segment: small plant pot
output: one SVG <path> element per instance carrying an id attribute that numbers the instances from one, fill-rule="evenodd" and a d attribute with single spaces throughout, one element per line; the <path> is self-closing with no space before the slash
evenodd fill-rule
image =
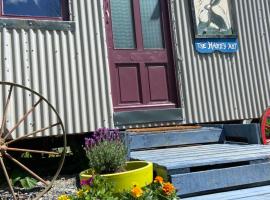
<path id="1" fill-rule="evenodd" d="M 106 174 L 100 175 L 106 178 L 106 180 L 113 184 L 115 193 L 116 192 L 121 192 L 125 190 L 129 190 L 135 185 L 141 187 L 143 187 L 152 183 L 153 179 L 153 165 L 151 162 L 141 161 L 131 161 L 126 163 L 126 171 L 124 172 L 110 174 Z M 87 180 L 92 177 L 90 168 L 89 170 L 82 171 L 80 174 L 80 180 Z"/>

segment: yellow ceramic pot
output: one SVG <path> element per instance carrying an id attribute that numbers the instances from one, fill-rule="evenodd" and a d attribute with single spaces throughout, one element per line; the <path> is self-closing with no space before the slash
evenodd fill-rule
<path id="1" fill-rule="evenodd" d="M 129 190 L 135 185 L 141 187 L 143 187 L 152 183 L 153 179 L 153 165 L 151 162 L 141 161 L 131 161 L 126 163 L 126 170 L 125 172 L 100 175 L 106 178 L 107 180 L 113 184 L 115 192 L 121 192 L 125 190 Z M 91 177 L 90 170 L 85 170 L 80 173 L 80 180 L 87 180 Z"/>

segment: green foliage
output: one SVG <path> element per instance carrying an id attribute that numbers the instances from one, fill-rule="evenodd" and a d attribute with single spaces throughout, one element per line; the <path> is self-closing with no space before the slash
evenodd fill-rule
<path id="1" fill-rule="evenodd" d="M 35 179 L 31 177 L 30 177 L 24 172 L 18 170 L 14 170 L 12 173 L 11 177 L 12 181 L 13 186 L 14 185 L 17 185 L 25 189 L 30 189 L 34 188 L 37 184 L 38 181 Z"/>
<path id="2" fill-rule="evenodd" d="M 106 141 L 101 142 L 98 144 L 87 150 L 86 154 L 88 159 L 89 159 L 89 167 L 93 169 L 98 174 L 102 174 L 118 172 L 123 170 L 125 166 L 126 158 L 126 149 L 124 145 L 121 141 L 108 141 L 104 140 Z"/>
<path id="3" fill-rule="evenodd" d="M 167 182 L 163 182 L 163 179 L 159 177 L 160 182 L 155 181 L 148 186 L 142 188 L 135 186 L 129 191 L 127 191 L 120 193 L 114 193 L 112 189 L 112 185 L 106 181 L 106 179 L 98 175 L 95 175 L 92 180 L 86 180 L 86 182 L 89 182 L 89 185 L 83 185 L 83 188 L 79 190 L 73 195 L 62 195 L 58 197 L 58 200 L 178 200 L 180 199 L 176 194 L 175 188 L 172 184 Z"/>
<path id="4" fill-rule="evenodd" d="M 270 129 L 266 129 L 266 135 L 268 139 L 270 136 Z M 270 126 L 270 117 L 268 117 L 266 123 L 267 126 Z"/>
<path id="5" fill-rule="evenodd" d="M 20 180 L 20 182 L 21 186 L 25 189 L 31 189 L 35 187 L 37 183 L 37 180 L 33 178 L 29 177 L 26 177 Z"/>
<path id="6" fill-rule="evenodd" d="M 32 158 L 32 157 L 31 153 L 27 152 L 23 153 L 21 155 L 22 158 Z"/>
<path id="7" fill-rule="evenodd" d="M 93 182 L 92 186 L 90 186 L 89 193 L 88 191 L 87 197 L 89 197 L 89 200 L 101 199 L 115 200 L 118 198 L 114 197 L 113 196 L 113 189 L 112 185 L 107 182 L 103 177 L 99 176 L 95 176 Z"/>
<path id="8" fill-rule="evenodd" d="M 91 186 L 83 186 L 83 188 L 77 191 L 78 192 L 74 195 L 66 196 L 68 195 L 62 195 L 58 197 L 58 200 L 106 200 L 120 200 L 118 197 L 114 196 L 112 188 L 113 188 L 111 184 L 106 181 L 103 177 L 97 175 L 96 177 L 95 175 L 92 183 Z"/>

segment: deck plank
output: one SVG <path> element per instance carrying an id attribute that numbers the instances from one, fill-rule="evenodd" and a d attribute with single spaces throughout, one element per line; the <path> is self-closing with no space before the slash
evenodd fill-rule
<path id="1" fill-rule="evenodd" d="M 149 154 L 150 155 L 144 154 L 140 154 L 142 155 L 136 154 L 131 154 L 134 155 L 144 157 L 150 159 L 154 158 L 157 160 L 162 160 L 165 158 L 163 157 L 168 158 L 168 154 L 169 155 L 174 158 L 178 158 L 177 157 L 181 158 L 182 161 L 186 160 L 195 159 L 199 156 L 202 158 L 202 156 L 210 158 L 217 156 L 223 156 L 227 157 L 227 155 L 231 154 L 235 155 L 233 154 L 241 155 L 249 153 L 263 153 L 269 151 L 269 149 L 261 149 L 253 150 L 231 149 L 223 149 L 221 148 L 215 151 L 207 150 L 208 151 L 191 152 L 184 154 L 180 153 L 176 150 L 177 151 L 169 151 L 165 150 L 165 151 L 160 153 L 146 152 L 144 152 Z M 156 157 L 157 154 L 160 157 Z"/>
<path id="2" fill-rule="evenodd" d="M 244 185 L 252 184 L 269 181 L 270 179 L 270 162 L 264 163 L 247 165 L 227 168 L 209 170 L 205 171 L 194 172 L 181 174 L 172 175 L 171 180 L 172 182 L 178 190 L 178 194 L 182 195 L 191 194 L 197 194 L 201 192 L 233 187 Z"/>
<path id="3" fill-rule="evenodd" d="M 181 198 L 184 200 L 269 200 L 270 198 L 270 185 L 265 186 L 251 188 L 238 190 L 226 192 L 219 193 L 207 195 L 200 196 L 187 198 Z"/>
<path id="4" fill-rule="evenodd" d="M 162 149 L 151 149 L 140 151 L 134 151 L 132 154 L 140 156 L 156 157 L 155 156 L 154 154 L 165 155 L 171 154 L 172 156 L 175 152 L 177 155 L 186 156 L 192 156 L 197 154 L 206 153 L 211 153 L 215 154 L 218 153 L 222 153 L 221 150 L 238 151 L 248 151 L 259 150 L 263 149 L 263 145 L 244 145 L 224 144 L 213 144 L 209 145 L 200 145 L 196 146 L 184 147 L 166 148 L 166 150 Z"/>
<path id="5" fill-rule="evenodd" d="M 183 147 L 163 149 L 153 150 L 140 151 L 136 152 L 131 152 L 131 158 L 134 159 L 145 160 L 153 162 L 168 169 L 184 168 L 191 167 L 203 166 L 208 165 L 213 165 L 227 163 L 248 161 L 266 159 L 270 158 L 270 146 L 258 145 L 242 145 L 220 144 L 215 144 L 213 145 L 205 145 L 193 147 Z"/>

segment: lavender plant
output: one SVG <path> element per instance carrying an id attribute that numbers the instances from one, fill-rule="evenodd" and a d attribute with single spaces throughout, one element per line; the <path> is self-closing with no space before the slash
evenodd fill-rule
<path id="1" fill-rule="evenodd" d="M 89 160 L 89 167 L 93 169 L 97 174 L 102 174 L 113 173 L 123 171 L 125 167 L 126 157 L 127 152 L 124 144 L 121 139 L 119 130 L 117 129 L 100 128 L 95 131 L 92 137 L 88 138 L 85 138 L 85 145 L 86 155 Z"/>

